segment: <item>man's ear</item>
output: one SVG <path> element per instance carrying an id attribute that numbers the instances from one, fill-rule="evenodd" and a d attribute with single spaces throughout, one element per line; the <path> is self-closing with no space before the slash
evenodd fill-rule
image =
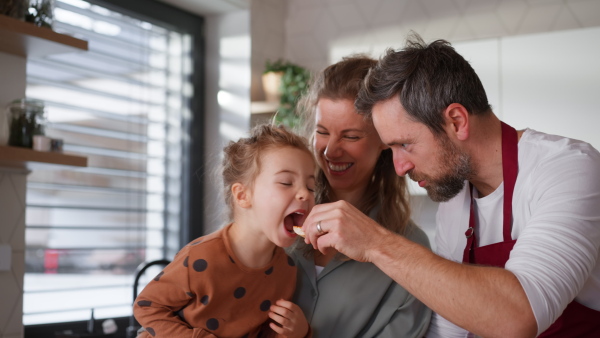
<path id="1" fill-rule="evenodd" d="M 251 201 L 251 195 L 249 190 L 241 183 L 234 183 L 231 188 L 232 195 L 235 202 L 239 207 L 244 208 L 248 208 L 252 206 Z"/>
<path id="2" fill-rule="evenodd" d="M 456 103 L 451 103 L 444 111 L 444 118 L 446 122 L 446 129 L 447 135 L 451 135 L 455 138 L 461 141 L 468 139 L 469 135 L 469 114 L 467 110 L 463 105 Z"/>

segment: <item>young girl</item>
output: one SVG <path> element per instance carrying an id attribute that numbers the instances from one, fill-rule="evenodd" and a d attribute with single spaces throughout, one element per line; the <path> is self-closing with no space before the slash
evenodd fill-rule
<path id="1" fill-rule="evenodd" d="M 289 337 L 303 337 L 309 334 L 308 323 L 299 307 L 288 301 L 294 293 L 296 280 L 296 266 L 281 247 L 291 246 L 297 237 L 292 227 L 301 225 L 314 204 L 315 163 L 304 139 L 280 127 L 261 125 L 252 130 L 250 136 L 231 143 L 224 149 L 223 174 L 226 200 L 230 208 L 230 216 L 233 222 L 212 234 L 196 239 L 184 247 L 169 265 L 147 285 L 137 298 L 134 305 L 134 316 L 146 330 L 139 337 L 253 337 L 280 334 Z"/>

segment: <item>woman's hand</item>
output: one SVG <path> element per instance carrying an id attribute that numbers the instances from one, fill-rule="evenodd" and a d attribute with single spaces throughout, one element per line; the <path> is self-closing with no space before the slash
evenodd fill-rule
<path id="1" fill-rule="evenodd" d="M 278 324 L 270 323 L 270 327 L 280 336 L 288 338 L 301 338 L 306 336 L 309 331 L 309 325 L 302 311 L 299 306 L 292 302 L 281 299 L 275 302 L 275 304 L 270 307 L 269 317 Z"/>
<path id="2" fill-rule="evenodd" d="M 304 222 L 303 229 L 306 235 L 305 240 L 306 244 L 312 244 L 314 248 L 325 254 L 329 247 L 333 248 L 354 260 L 365 262 L 372 262 L 369 256 L 370 251 L 377 248 L 385 239 L 389 239 L 392 233 L 378 224 L 366 215 L 346 201 L 341 200 L 336 202 L 315 205 Z"/>

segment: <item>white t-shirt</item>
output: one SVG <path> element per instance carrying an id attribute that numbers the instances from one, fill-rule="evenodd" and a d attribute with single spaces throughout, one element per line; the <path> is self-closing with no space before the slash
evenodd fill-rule
<path id="1" fill-rule="evenodd" d="M 574 299 L 582 305 L 600 311 L 600 153 L 587 143 L 558 136 L 550 135 L 527 129 L 523 134 L 518 144 L 518 155 L 519 171 L 512 200 L 513 216 L 512 239 L 518 239 L 504 268 L 515 274 L 525 291 L 533 310 L 538 326 L 538 335 L 546 330 L 559 316 L 567 305 Z M 436 251 L 440 256 L 461 263 L 466 242 L 465 232 L 468 227 L 470 197 L 468 193 L 469 184 L 465 184 L 465 188 L 454 198 L 440 205 L 437 214 Z M 502 224 L 503 183 L 492 194 L 476 200 L 477 221 L 479 247 L 503 241 Z M 435 314 L 427 337 L 471 337 L 471 334 Z"/>

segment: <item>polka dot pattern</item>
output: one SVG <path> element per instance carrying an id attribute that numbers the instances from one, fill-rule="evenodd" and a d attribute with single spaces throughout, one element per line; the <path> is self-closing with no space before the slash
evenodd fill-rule
<path id="1" fill-rule="evenodd" d="M 260 309 L 261 311 L 265 311 L 269 310 L 269 309 L 271 305 L 271 304 L 270 300 L 267 300 L 263 301 L 260 305 Z"/>
<path id="2" fill-rule="evenodd" d="M 207 261 L 203 259 L 197 259 L 193 264 L 194 271 L 201 272 L 205 271 L 208 265 Z"/>
<path id="3" fill-rule="evenodd" d="M 183 311 L 183 309 L 180 310 L 176 312 L 176 313 L 179 318 L 186 322 L 188 322 L 185 319 Z"/>
<path id="4" fill-rule="evenodd" d="M 237 263 L 237 259 L 227 246 L 226 237 L 222 235 L 211 235 L 196 240 L 180 251 L 180 255 L 175 257 L 175 262 L 155 277 L 153 282 L 141 292 L 134 308 L 141 315 L 147 315 L 143 308 L 156 307 L 161 294 L 175 297 L 183 303 L 188 303 L 183 308 L 177 307 L 172 313 L 176 320 L 180 319 L 191 326 L 205 329 L 217 336 L 250 337 L 248 327 L 255 327 L 268 319 L 268 312 L 273 302 L 269 299 L 291 299 L 296 273 L 295 262 L 286 255 L 282 249 L 278 248 L 272 262 L 263 269 L 248 269 Z M 166 323 L 145 322 L 153 327 L 147 327 L 148 337 L 160 337 L 170 330 Z M 239 309 L 240 312 L 233 313 L 232 309 Z M 148 297 L 142 294 L 148 291 Z"/>
<path id="5" fill-rule="evenodd" d="M 241 298 L 245 295 L 246 291 L 245 288 L 241 287 L 238 287 L 234 292 L 234 296 L 236 299 L 240 299 Z"/>
<path id="6" fill-rule="evenodd" d="M 215 318 L 210 318 L 206 323 L 206 327 L 210 330 L 217 330 L 219 327 L 219 321 Z"/>
<path id="7" fill-rule="evenodd" d="M 137 302 L 137 305 L 141 307 L 148 307 L 152 305 L 152 302 L 147 300 L 141 300 Z"/>
<path id="8" fill-rule="evenodd" d="M 164 275 L 164 271 L 161 271 L 154 279 L 154 281 L 159 281 L 160 278 Z"/>

